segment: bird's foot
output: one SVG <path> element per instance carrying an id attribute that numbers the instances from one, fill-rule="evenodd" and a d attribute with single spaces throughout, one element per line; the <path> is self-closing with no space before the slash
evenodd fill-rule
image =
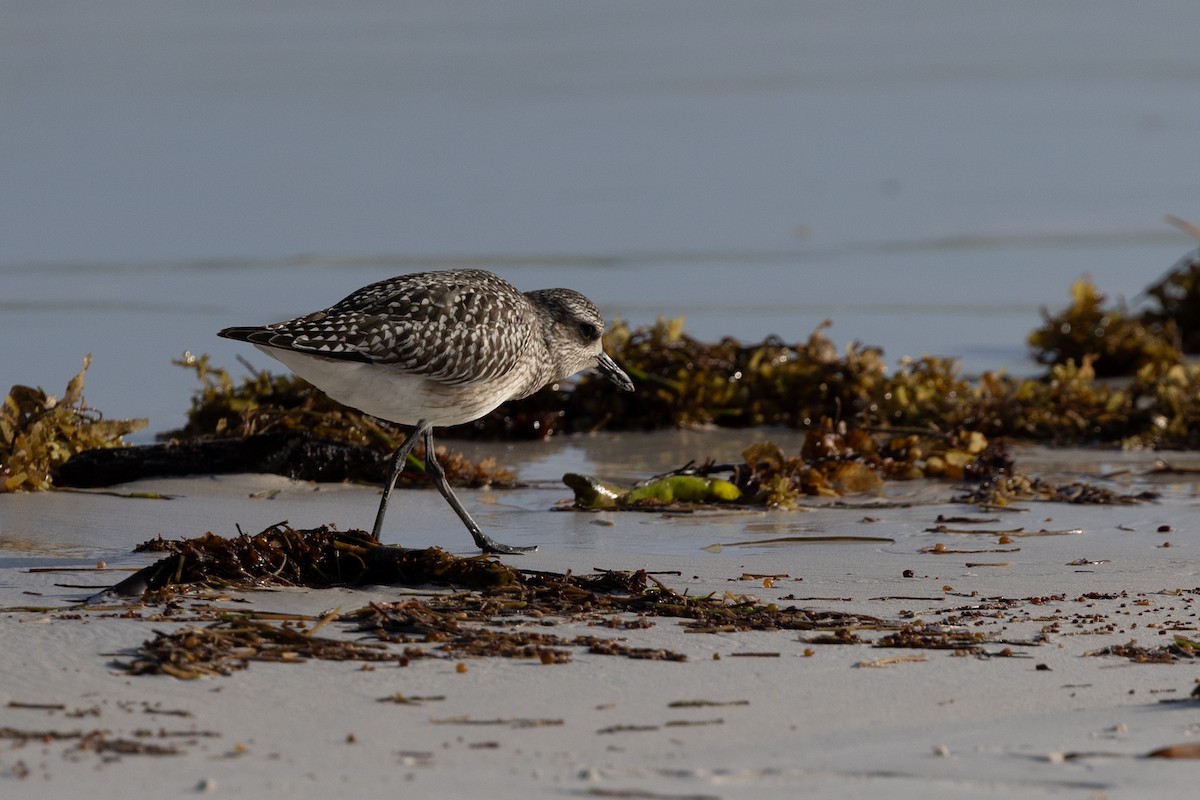
<path id="1" fill-rule="evenodd" d="M 514 555 L 535 552 L 538 548 L 536 545 L 532 546 L 511 546 L 497 542 L 481 532 L 476 532 L 472 531 L 476 543 L 485 553 L 506 554 Z"/>

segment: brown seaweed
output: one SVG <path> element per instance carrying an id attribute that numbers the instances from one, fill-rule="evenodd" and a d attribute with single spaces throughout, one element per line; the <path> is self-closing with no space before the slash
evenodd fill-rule
<path id="1" fill-rule="evenodd" d="M 1140 645 L 1135 641 L 1106 647 L 1084 653 L 1083 656 L 1117 656 L 1125 658 L 1136 663 L 1151 663 L 1158 664 L 1173 663 L 1180 660 L 1193 660 L 1200 656 L 1200 643 L 1177 635 L 1172 642 L 1162 645 L 1146 646 Z"/>
<path id="2" fill-rule="evenodd" d="M 1200 248 L 1187 254 L 1179 261 L 1160 279 L 1145 290 L 1145 295 L 1157 304 L 1158 308 L 1152 308 L 1145 312 L 1142 318 L 1143 323 L 1153 325 L 1172 326 L 1184 353 L 1193 354 L 1200 353 Z M 1196 235 L 1198 229 L 1194 226 L 1189 226 L 1191 234 Z"/>
<path id="3" fill-rule="evenodd" d="M 798 455 L 789 455 L 771 441 L 758 442 L 745 449 L 742 463 L 690 463 L 672 472 L 656 476 L 638 485 L 654 491 L 612 486 L 590 476 L 566 474 L 563 482 L 575 492 L 574 507 L 580 509 L 651 510 L 713 506 L 748 508 L 792 508 L 808 497 L 829 497 L 878 492 L 886 481 L 932 478 L 974 482 L 978 485 L 955 500 L 985 506 L 1003 506 L 1019 499 L 1084 504 L 1129 504 L 1155 500 L 1159 495 L 1148 491 L 1127 495 L 1079 481 L 1061 485 L 1018 473 L 1002 442 L 992 442 L 980 434 L 934 435 L 908 434 L 898 436 L 835 425 L 825 420 L 808 430 Z M 702 481 L 689 493 L 670 491 L 672 480 Z M 714 475 L 728 475 L 728 481 L 715 479 Z"/>
<path id="4" fill-rule="evenodd" d="M 91 362 L 91 355 L 85 357 L 81 371 L 69 381 L 62 397 L 58 399 L 39 388 L 17 385 L 11 388 L 0 410 L 0 492 L 47 489 L 52 484 L 52 472 L 74 455 L 82 452 L 123 445 L 122 437 L 145 427 L 148 423 L 146 419 L 108 420 L 98 411 L 89 407 L 83 395 L 84 379 Z"/>
<path id="5" fill-rule="evenodd" d="M 1134 374 L 1146 363 L 1168 366 L 1182 363 L 1183 354 L 1177 343 L 1179 336 L 1174 320 L 1166 316 L 1138 318 L 1122 305 L 1112 308 L 1105 308 L 1106 296 L 1099 292 L 1088 277 L 1076 279 L 1071 289 L 1072 303 L 1066 309 L 1052 315 L 1043 308 L 1044 325 L 1030 334 L 1029 341 L 1035 361 L 1045 365 L 1065 364 L 1069 361 L 1080 362 L 1089 358 L 1097 375 L 1103 377 Z"/>
<path id="6" fill-rule="evenodd" d="M 153 593 L 175 594 L 181 586 L 196 585 L 243 588 L 271 586 L 298 586 L 323 587 L 371 584 L 431 584 L 479 587 L 499 585 L 517 580 L 515 570 L 487 557 L 457 558 L 437 548 L 417 549 L 384 546 L 364 531 L 338 531 L 328 526 L 299 532 L 281 522 L 255 535 L 242 534 L 228 538 L 209 533 L 197 538 L 181 540 L 154 539 L 139 546 L 137 551 L 169 553 L 164 557 L 89 600 L 94 604 L 120 597 L 148 597 Z"/>
<path id="7" fill-rule="evenodd" d="M 158 634 L 119 665 L 134 674 L 163 673 L 185 678 L 228 673 L 260 660 L 292 662 L 310 659 L 399 660 L 430 657 L 465 658 L 486 656 L 535 659 L 547 664 L 569 662 L 571 650 L 638 659 L 683 660 L 683 654 L 658 648 L 644 648 L 596 635 L 560 636 L 543 630 L 550 621 L 579 621 L 610 628 L 645 628 L 656 617 L 681 619 L 690 631 L 784 630 L 829 631 L 896 629 L 901 624 L 863 615 L 785 607 L 742 596 L 681 594 L 644 571 L 604 571 L 582 575 L 517 570 L 488 557 L 457 558 L 438 549 L 414 550 L 380 545 L 362 531 L 297 530 L 279 524 L 254 536 L 242 535 L 227 539 L 210 534 L 184 541 L 151 540 L 142 549 L 168 552 L 166 557 L 92 599 L 100 603 L 135 594 L 145 601 L 165 603 L 180 593 L 215 586 L 240 589 L 301 585 L 320 587 L 365 582 L 416 587 L 440 586 L 451 588 L 390 603 L 376 602 L 345 614 L 332 615 L 310 630 L 226 611 L 212 624 Z M 374 637 L 377 644 L 315 636 L 317 628 L 335 620 Z M 377 642 L 404 645 L 400 652 L 380 648 Z M 525 631 L 520 624 L 536 619 L 537 628 Z"/>

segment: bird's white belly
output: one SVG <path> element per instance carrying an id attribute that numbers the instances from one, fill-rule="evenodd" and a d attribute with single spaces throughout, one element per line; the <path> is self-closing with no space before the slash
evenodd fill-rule
<path id="1" fill-rule="evenodd" d="M 480 418 L 509 398 L 521 395 L 524 376 L 512 373 L 487 383 L 445 385 L 386 365 L 318 357 L 280 348 L 257 346 L 264 352 L 288 366 L 295 374 L 303 378 L 340 403 L 380 418 L 404 425 L 414 425 L 423 419 L 435 426 L 457 425 Z"/>

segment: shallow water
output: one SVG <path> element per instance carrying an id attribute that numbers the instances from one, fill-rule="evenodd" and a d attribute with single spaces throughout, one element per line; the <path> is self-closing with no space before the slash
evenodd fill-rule
<path id="1" fill-rule="evenodd" d="M 149 416 L 153 432 L 179 426 L 194 382 L 167 362 L 186 350 L 211 353 L 222 364 L 260 355 L 213 335 L 222 326 L 277 320 L 324 306 L 366 283 L 402 272 L 464 264 L 492 267 L 524 289 L 567 284 L 595 298 L 606 314 L 641 323 L 684 314 L 696 336 L 801 339 L 828 317 L 835 341 L 881 345 L 889 356 L 958 355 L 968 373 L 996 367 L 1028 373 L 1024 339 L 1043 305 L 1061 307 L 1074 277 L 1091 272 L 1102 290 L 1132 299 L 1195 243 L 1161 222 L 1163 212 L 1200 219 L 1192 162 L 1200 117 L 1199 6 L 1192 2 L 967 5 L 947 2 L 719 3 L 514 4 L 358 3 L 353 11 L 320 2 L 295 3 L 285 12 L 238 3 L 125 2 L 6 5 L 0 32 L 0 83 L 7 111 L 0 138 L 0 380 L 61 389 L 87 351 L 95 354 L 87 398 L 111 416 Z"/>

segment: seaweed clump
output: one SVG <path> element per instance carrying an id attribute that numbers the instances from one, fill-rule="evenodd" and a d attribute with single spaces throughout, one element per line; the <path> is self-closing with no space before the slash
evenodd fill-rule
<path id="1" fill-rule="evenodd" d="M 1106 298 L 1086 276 L 1077 280 L 1071 288 L 1071 305 L 1053 315 L 1043 309 L 1044 325 L 1030 334 L 1029 342 L 1034 359 L 1041 364 L 1052 365 L 1091 359 L 1100 377 L 1135 375 L 1152 364 L 1159 374 L 1184 361 L 1184 356 L 1200 354 L 1200 249 L 1184 256 L 1161 278 L 1143 291 L 1144 309 L 1135 313 L 1122 302 L 1113 307 L 1105 306 Z M 1194 226 L 1179 223 L 1193 233 L 1200 233 Z"/>
<path id="2" fill-rule="evenodd" d="M 94 603 L 116 596 L 144 596 L 157 592 L 175 593 L 180 586 L 199 585 L 226 588 L 260 588 L 266 586 L 302 586 L 323 588 L 366 584 L 427 583 L 481 587 L 513 582 L 515 570 L 485 557 L 457 558 L 437 548 L 415 549 L 384 546 L 364 531 L 338 531 L 328 526 L 300 531 L 280 523 L 254 535 L 240 534 L 229 539 L 212 533 L 186 540 L 153 539 L 135 549 L 139 552 L 164 552 L 169 554 L 92 599 Z"/>
<path id="3" fill-rule="evenodd" d="M 875 398 L 885 395 L 888 369 L 881 349 L 854 344 L 842 356 L 823 332 L 829 323 L 820 326 L 803 342 L 789 344 L 775 336 L 748 346 L 728 336 L 713 344 L 703 343 L 683 333 L 683 319 L 660 320 L 652 327 L 635 330 L 618 321 L 606 335 L 606 347 L 637 383 L 639 391 L 626 395 L 598 394 L 598 385 L 584 379 L 575 390 L 573 402 L 589 417 L 596 417 L 601 407 L 607 410 L 607 426 L 622 429 L 646 429 L 717 424 L 728 428 L 773 425 L 805 427 L 824 417 L 857 418 L 862 412 L 871 413 Z"/>
<path id="4" fill-rule="evenodd" d="M 1080 277 L 1071 287 L 1071 305 L 1054 315 L 1042 310 L 1044 325 L 1030 334 L 1029 342 L 1035 362 L 1048 366 L 1089 360 L 1098 377 L 1133 375 L 1146 363 L 1168 368 L 1183 362 L 1183 352 L 1179 344 L 1179 333 L 1173 314 L 1148 312 L 1136 317 L 1122 303 L 1114 308 L 1105 308 L 1105 297 L 1087 277 Z M 1176 286 L 1164 280 L 1155 291 L 1164 299 L 1169 299 L 1164 287 Z M 1175 313 L 1183 311 L 1185 305 L 1181 301 Z"/>
<path id="5" fill-rule="evenodd" d="M 566 663 L 572 649 L 627 658 L 682 661 L 686 655 L 658 648 L 637 648 L 620 640 L 592 635 L 560 636 L 543 630 L 556 622 L 581 621 L 592 625 L 632 629 L 649 626 L 653 617 L 679 618 L 690 631 L 703 632 L 780 629 L 834 631 L 897 629 L 901 624 L 865 615 L 810 610 L 726 594 L 694 596 L 675 591 L 646 571 L 605 571 L 584 575 L 521 571 L 486 557 L 458 558 L 436 548 L 413 550 L 380 545 L 362 531 L 339 532 L 328 529 L 298 530 L 278 524 L 258 534 L 227 539 L 211 534 L 184 541 L 151 540 L 140 549 L 169 552 L 168 556 L 93 599 L 108 600 L 121 595 L 139 595 L 146 601 L 169 602 L 178 592 L 213 586 L 241 589 L 299 585 L 322 587 L 349 581 L 409 586 L 441 585 L 452 589 L 390 603 L 375 603 L 347 613 L 327 615 L 306 631 L 289 621 L 280 626 L 248 614 L 221 613 L 213 624 L 158 634 L 138 648 L 131 660 L 119 665 L 132 674 L 166 674 L 181 678 L 226 674 L 257 661 L 295 662 L 310 659 L 382 661 L 434 657 L 497 657 L 537 659 L 546 664 Z M 375 643 L 314 635 L 332 621 L 375 637 Z M 405 645 L 399 654 L 383 648 L 386 644 Z M 522 630 L 522 622 L 532 620 L 535 630 Z"/>
<path id="6" fill-rule="evenodd" d="M 52 472 L 75 454 L 90 450 L 121 446 L 125 435 L 146 428 L 147 419 L 108 420 L 98 411 L 87 406 L 83 393 L 85 375 L 91 363 L 91 355 L 84 357 L 82 369 L 69 381 L 62 397 L 58 398 L 38 388 L 14 384 L 0 409 L 0 492 L 47 489 L 52 485 Z"/>
<path id="7" fill-rule="evenodd" d="M 563 481 L 575 492 L 574 507 L 580 509 L 647 510 L 693 508 L 723 504 L 746 508 L 795 508 L 806 498 L 830 498 L 880 492 L 886 481 L 931 478 L 974 483 L 957 501 L 992 507 L 1005 506 L 1021 499 L 1082 504 L 1133 504 L 1157 499 L 1155 492 L 1127 494 L 1081 482 L 1060 485 L 1017 472 L 1002 440 L 991 440 L 977 432 L 959 430 L 948 434 L 874 431 L 837 426 L 826 420 L 809 430 L 798 454 L 790 455 L 773 442 L 758 442 L 744 449 L 742 463 L 691 463 L 628 488 L 617 487 L 589 476 L 567 474 Z M 677 480 L 706 481 L 706 489 L 685 495 L 669 491 Z M 728 475 L 728 480 L 716 479 L 713 475 Z M 729 488 L 714 492 L 721 484 Z"/>
<path id="8" fill-rule="evenodd" d="M 647 510 L 669 506 L 674 508 L 725 503 L 741 507 L 794 508 L 803 497 L 837 497 L 882 491 L 885 481 L 927 478 L 994 482 L 1014 475 L 1012 460 L 1001 442 L 993 442 L 977 432 L 909 432 L 893 433 L 852 428 L 825 419 L 807 431 L 798 455 L 791 455 L 769 440 L 752 444 L 742 452 L 742 463 L 690 463 L 669 473 L 653 477 L 632 487 L 618 487 L 588 476 L 569 474 L 563 480 L 575 493 L 575 507 L 585 509 L 615 508 L 633 510 Z M 697 490 L 684 494 L 677 488 L 684 481 Z M 727 480 L 712 477 L 727 474 Z"/>
<path id="9" fill-rule="evenodd" d="M 1172 325 L 1176 332 L 1181 349 L 1188 354 L 1200 353 L 1200 249 L 1185 256 L 1158 281 L 1145 290 L 1145 295 L 1154 301 L 1158 307 L 1147 310 L 1143 315 L 1143 321 L 1151 324 Z M 1194 234 L 1200 233 L 1194 228 L 1190 228 Z"/>

